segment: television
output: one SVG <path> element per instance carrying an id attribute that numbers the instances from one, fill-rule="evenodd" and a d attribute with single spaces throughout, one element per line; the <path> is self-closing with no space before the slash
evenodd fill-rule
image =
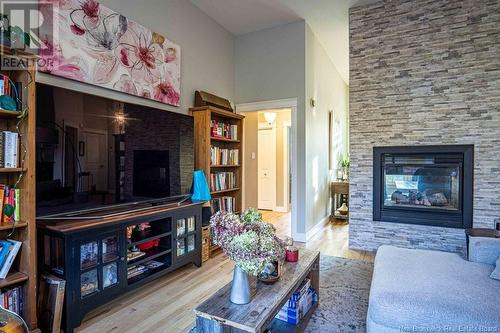
<path id="1" fill-rule="evenodd" d="M 151 202 L 155 199 L 175 201 L 184 199 L 190 193 L 194 168 L 194 122 L 192 116 L 133 104 L 121 103 L 99 97 L 38 84 L 37 89 L 37 110 L 44 110 L 37 120 L 37 216 L 42 216 L 86 210 L 107 209 L 110 205 Z"/>

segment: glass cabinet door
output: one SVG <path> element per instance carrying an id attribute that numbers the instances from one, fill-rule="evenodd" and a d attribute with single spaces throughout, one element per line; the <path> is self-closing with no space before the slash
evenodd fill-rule
<path id="1" fill-rule="evenodd" d="M 185 236 L 186 232 L 186 219 L 178 219 L 176 224 L 176 228 L 177 232 L 176 233 L 177 237 L 181 237 Z"/>
<path id="2" fill-rule="evenodd" d="M 80 284 L 81 298 L 88 297 L 105 291 L 109 288 L 116 286 L 120 283 L 120 270 L 123 264 L 120 257 L 121 249 L 121 239 L 119 232 L 103 236 L 95 240 L 81 241 L 79 246 L 80 254 Z"/>
<path id="3" fill-rule="evenodd" d="M 190 216 L 186 218 L 180 218 L 176 219 L 176 238 L 174 242 L 175 250 L 175 254 L 177 258 L 181 258 L 186 255 L 190 254 L 196 250 L 196 225 L 197 221 L 195 216 Z"/>

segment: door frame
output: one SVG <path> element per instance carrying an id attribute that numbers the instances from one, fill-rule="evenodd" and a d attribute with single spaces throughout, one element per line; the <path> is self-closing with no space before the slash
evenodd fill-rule
<path id="1" fill-rule="evenodd" d="M 88 128 L 83 128 L 81 132 L 82 132 L 82 139 L 84 140 L 85 144 L 85 155 L 84 157 L 85 171 L 89 171 L 87 169 L 87 159 L 88 153 L 87 155 L 88 150 L 86 138 L 86 134 L 88 133 L 99 134 L 104 135 L 105 140 L 106 158 L 106 173 L 107 171 L 106 180 L 106 187 L 105 185 L 107 192 L 109 189 L 108 190 L 109 166 L 109 152 L 108 131 L 100 129 Z M 92 180 L 95 182 L 95 179 Z"/>
<path id="2" fill-rule="evenodd" d="M 292 121 L 291 125 L 292 139 L 292 148 L 291 155 L 292 163 L 291 167 L 292 177 L 292 185 L 291 192 L 292 196 L 291 211 L 291 234 L 294 239 L 304 239 L 304 234 L 297 231 L 298 223 L 298 203 L 297 201 L 298 185 L 297 171 L 298 167 L 298 143 L 298 135 L 297 131 L 298 117 L 297 110 L 298 106 L 298 102 L 297 98 L 290 98 L 288 99 L 283 99 L 236 104 L 235 112 L 252 112 L 264 110 L 288 108 L 291 109 L 291 117 Z M 245 192 L 242 190 L 243 202 L 245 202 Z M 245 163 L 245 153 L 243 150 L 243 163 Z M 243 177 L 246 169 L 243 166 Z M 242 148 L 244 151 L 244 144 Z M 243 186 L 245 186 L 243 179 Z"/>
<path id="3" fill-rule="evenodd" d="M 276 124 L 269 124 L 265 122 L 258 122 L 258 131 L 263 130 L 271 130 L 272 138 L 272 143 L 270 144 L 274 152 L 274 158 L 272 164 L 272 182 L 274 185 L 272 188 L 272 211 L 277 211 L 277 190 L 276 186 L 277 182 L 277 155 L 276 157 L 277 151 L 276 147 L 277 145 L 277 137 Z M 260 177 L 260 160 L 259 155 L 260 149 L 257 153 L 257 158 L 258 182 Z M 258 145 L 259 147 L 260 136 L 260 132 L 258 132 L 257 139 Z M 257 201 L 259 204 L 259 195 Z M 259 192 L 259 185 L 258 187 L 258 194 Z"/>
<path id="4" fill-rule="evenodd" d="M 290 129 L 290 134 L 292 126 L 290 122 L 283 122 L 283 138 L 282 136 L 283 143 L 283 201 L 283 206 L 277 206 L 275 211 L 281 212 L 285 212 L 285 213 L 289 212 L 290 208 L 290 204 L 289 200 L 290 196 L 290 189 L 289 182 L 290 184 L 289 165 L 289 155 L 290 151 L 289 146 L 289 136 L 288 129 Z"/>
<path id="5" fill-rule="evenodd" d="M 71 121 L 67 121 L 63 119 L 62 122 L 62 136 L 61 167 L 61 180 L 63 185 L 66 186 L 65 182 L 66 172 L 67 172 L 65 164 L 66 154 L 66 136 L 67 132 L 66 131 L 66 127 L 71 127 L 76 129 L 76 142 L 74 142 L 75 164 L 74 176 L 76 185 L 74 187 L 75 192 L 79 192 L 79 179 L 78 175 L 80 171 L 81 163 L 80 157 L 78 154 L 78 141 L 80 140 L 81 130 L 77 123 Z"/>

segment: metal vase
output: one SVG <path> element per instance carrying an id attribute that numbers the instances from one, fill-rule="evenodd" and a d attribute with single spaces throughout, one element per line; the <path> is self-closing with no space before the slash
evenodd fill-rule
<path id="1" fill-rule="evenodd" d="M 241 305 L 250 303 L 251 299 L 251 295 L 250 284 L 248 273 L 244 271 L 237 265 L 235 265 L 233 273 L 233 278 L 231 290 L 230 300 L 232 303 Z"/>

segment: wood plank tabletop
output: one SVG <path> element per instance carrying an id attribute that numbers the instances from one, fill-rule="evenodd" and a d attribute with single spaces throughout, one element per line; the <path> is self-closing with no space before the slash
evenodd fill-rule
<path id="1" fill-rule="evenodd" d="M 241 305 L 232 304 L 230 300 L 231 283 L 227 284 L 195 309 L 196 316 L 216 321 L 243 331 L 250 332 L 262 332 L 272 320 L 284 303 L 292 294 L 299 283 L 305 279 L 305 278 L 313 268 L 319 270 L 319 267 L 313 267 L 319 263 L 320 251 L 312 251 L 304 249 L 300 249 L 299 256 L 299 261 L 295 263 L 285 262 L 283 268 L 283 274 L 279 281 L 271 285 L 266 285 L 257 281 L 257 288 L 252 300 L 249 304 Z"/>

